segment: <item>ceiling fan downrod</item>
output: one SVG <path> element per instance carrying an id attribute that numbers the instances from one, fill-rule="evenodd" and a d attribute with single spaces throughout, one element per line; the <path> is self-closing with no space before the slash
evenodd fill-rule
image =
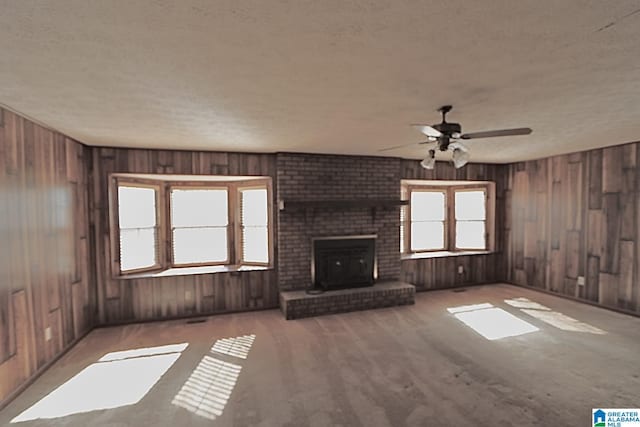
<path id="1" fill-rule="evenodd" d="M 437 111 L 441 112 L 442 116 L 442 123 L 447 123 L 446 120 L 446 114 L 452 110 L 452 105 L 442 105 Z"/>

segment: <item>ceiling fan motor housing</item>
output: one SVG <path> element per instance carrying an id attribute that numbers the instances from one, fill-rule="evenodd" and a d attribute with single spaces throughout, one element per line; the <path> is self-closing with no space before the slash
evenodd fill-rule
<path id="1" fill-rule="evenodd" d="M 461 127 L 459 123 L 454 123 L 444 122 L 439 124 L 433 125 L 433 128 L 437 129 L 439 131 L 444 135 L 450 136 L 455 133 L 461 133 Z"/>
<path id="2" fill-rule="evenodd" d="M 442 133 L 442 136 L 438 137 L 438 147 L 440 151 L 447 151 L 450 141 L 451 137 L 455 134 L 461 134 L 461 126 L 457 123 L 453 123 L 443 122 L 435 125 L 433 127 Z"/>

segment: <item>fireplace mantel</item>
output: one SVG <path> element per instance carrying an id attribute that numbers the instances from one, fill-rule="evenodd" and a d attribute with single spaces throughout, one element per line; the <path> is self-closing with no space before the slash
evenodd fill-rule
<path id="1" fill-rule="evenodd" d="M 282 200 L 279 204 L 279 210 L 301 210 L 316 209 L 339 210 L 358 208 L 389 208 L 406 205 L 410 202 L 406 200 L 394 199 L 352 199 L 346 200 L 342 199 L 328 199 L 324 200 L 303 201 L 297 200 Z"/>

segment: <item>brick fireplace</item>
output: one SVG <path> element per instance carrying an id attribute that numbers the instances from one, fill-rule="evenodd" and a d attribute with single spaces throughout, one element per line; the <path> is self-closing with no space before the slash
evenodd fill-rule
<path id="1" fill-rule="evenodd" d="M 281 291 L 308 289 L 312 284 L 313 242 L 324 237 L 358 235 L 375 235 L 375 261 L 377 265 L 377 277 L 379 281 L 394 280 L 400 276 L 399 206 L 392 203 L 400 199 L 401 160 L 392 158 L 278 153 L 277 158 L 278 235 L 277 242 L 279 287 Z"/>

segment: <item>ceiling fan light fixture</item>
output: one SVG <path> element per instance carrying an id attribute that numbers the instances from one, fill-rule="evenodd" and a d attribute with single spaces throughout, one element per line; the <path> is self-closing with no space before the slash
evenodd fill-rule
<path id="1" fill-rule="evenodd" d="M 420 165 L 424 168 L 430 170 L 434 169 L 436 160 L 435 159 L 435 151 L 434 149 L 430 149 L 428 153 L 428 155 L 425 159 L 421 161 Z"/>
<path id="2" fill-rule="evenodd" d="M 470 159 L 470 155 L 469 152 L 463 149 L 459 148 L 455 148 L 453 151 L 452 156 L 452 160 L 455 168 L 458 169 L 464 166 L 468 163 Z"/>

